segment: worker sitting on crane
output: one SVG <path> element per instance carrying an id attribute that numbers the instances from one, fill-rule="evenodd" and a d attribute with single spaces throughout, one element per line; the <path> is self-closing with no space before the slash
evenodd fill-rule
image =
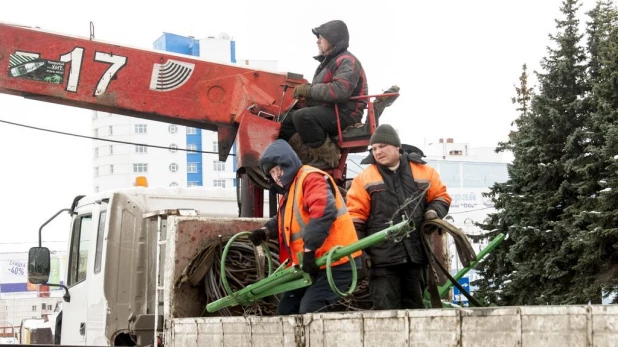
<path id="1" fill-rule="evenodd" d="M 306 101 L 306 107 L 296 110 L 283 120 L 280 137 L 289 142 L 292 147 L 299 155 L 303 163 L 324 169 L 336 167 L 339 163 L 340 151 L 337 145 L 330 140 L 330 136 L 336 136 L 338 132 L 335 105 L 337 105 L 342 129 L 361 122 L 364 110 L 367 104 L 365 100 L 348 100 L 352 97 L 367 95 L 368 89 L 366 76 L 360 61 L 351 53 L 347 50 L 349 45 L 349 33 L 346 24 L 340 20 L 332 20 L 311 30 L 317 37 L 317 43 L 319 55 L 314 58 L 320 62 L 311 84 L 305 84 L 295 87 L 294 92 L 294 98 L 304 97 Z"/>
<path id="2" fill-rule="evenodd" d="M 253 231 L 249 238 L 255 246 L 269 239 L 278 239 L 280 247 L 279 259 L 282 264 L 287 260 L 293 264 L 301 266 L 302 270 L 312 276 L 312 285 L 289 291 L 284 294 L 277 309 L 277 315 L 301 314 L 321 311 L 336 303 L 340 298 L 330 287 L 324 265 L 320 268 L 315 261 L 336 246 L 346 246 L 358 241 L 353 222 L 342 197 L 333 179 L 323 171 L 303 164 L 289 144 L 282 139 L 278 139 L 266 148 L 259 162 L 261 169 L 271 177 L 273 184 L 272 189 L 282 196 L 279 202 L 278 214 L 265 223 L 264 227 Z M 339 290 L 347 290 L 352 282 L 352 267 L 347 256 L 331 263 L 333 280 Z M 359 267 L 361 250 L 352 254 Z M 297 256 L 302 252 L 302 264 Z"/>

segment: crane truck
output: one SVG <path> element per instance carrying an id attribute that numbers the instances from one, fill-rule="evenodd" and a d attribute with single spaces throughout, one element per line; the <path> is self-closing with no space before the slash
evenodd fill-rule
<path id="1" fill-rule="evenodd" d="M 199 255 L 206 243 L 261 226 L 264 221 L 264 190 L 269 184 L 258 166 L 259 154 L 279 135 L 280 117 L 299 105 L 287 90 L 306 82 L 301 75 L 260 70 L 228 64 L 215 63 L 182 55 L 133 48 L 21 26 L 0 23 L 0 67 L 7 71 L 0 74 L 0 92 L 39 101 L 48 102 L 211 130 L 218 133 L 219 160 L 226 160 L 234 143 L 241 190 L 238 195 L 239 213 L 232 209 L 219 210 L 225 204 L 205 188 L 139 187 L 76 197 L 70 207 L 62 209 L 42 226 L 61 213 L 71 213 L 68 264 L 63 283 L 49 283 L 49 250 L 41 245 L 41 229 L 38 246 L 29 251 L 28 276 L 30 282 L 63 287 L 65 300 L 56 333 L 64 345 L 271 346 L 419 346 L 434 345 L 457 346 L 613 346 L 618 345 L 618 309 L 613 306 L 560 306 L 340 312 L 287 316 L 263 316 L 248 314 L 230 317 L 206 310 L 207 304 L 201 285 L 192 285 L 186 270 Z M 365 123 L 349 131 L 341 128 L 333 141 L 342 149 L 340 164 L 327 170 L 343 188 L 345 181 L 345 164 L 348 154 L 365 151 L 382 112 L 399 94 L 367 95 L 368 109 Z"/>

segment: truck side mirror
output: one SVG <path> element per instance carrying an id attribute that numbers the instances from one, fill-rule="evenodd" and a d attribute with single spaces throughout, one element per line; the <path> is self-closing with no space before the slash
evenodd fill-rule
<path id="1" fill-rule="evenodd" d="M 45 284 L 48 282 L 50 274 L 50 252 L 48 248 L 44 247 L 33 247 L 29 249 L 28 260 L 28 281 L 33 284 Z"/>

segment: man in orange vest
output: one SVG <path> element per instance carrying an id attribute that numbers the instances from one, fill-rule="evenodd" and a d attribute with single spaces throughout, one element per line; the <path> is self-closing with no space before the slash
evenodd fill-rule
<path id="1" fill-rule="evenodd" d="M 269 175 L 274 183 L 272 188 L 281 196 L 277 215 L 270 219 L 262 228 L 252 231 L 250 239 L 255 246 L 267 240 L 278 238 L 280 247 L 280 263 L 289 258 L 291 265 L 300 265 L 303 271 L 310 274 L 313 280 L 310 286 L 294 290 L 284 293 L 277 310 L 277 315 L 302 314 L 324 310 L 338 301 L 340 297 L 331 290 L 326 274 L 325 267 L 320 268 L 314 261 L 336 246 L 346 246 L 358 241 L 353 222 L 342 197 L 333 179 L 324 171 L 302 164 L 298 156 L 286 141 L 279 139 L 268 146 L 262 155 L 259 164 L 262 170 Z M 348 257 L 333 262 L 332 271 L 333 279 L 340 291 L 348 290 L 352 280 L 352 272 Z M 362 252 L 358 251 L 352 255 L 356 262 Z M 302 265 L 299 261 L 298 253 L 302 253 Z"/>
<path id="2" fill-rule="evenodd" d="M 347 204 L 359 237 L 363 238 L 380 231 L 389 225 L 390 220 L 395 224 L 401 222 L 401 215 L 405 214 L 414 221 L 417 229 L 424 220 L 446 217 L 452 200 L 437 172 L 422 160 L 422 152 L 414 147 L 401 144 L 398 134 L 393 127 L 387 124 L 381 124 L 370 139 L 371 153 L 362 163 L 371 164 L 354 178 L 346 196 Z M 387 241 L 366 249 L 370 288 L 374 309 L 384 310 L 395 309 L 424 309 L 423 296 L 427 281 L 427 267 L 428 261 L 418 229 L 400 242 Z M 404 210 L 399 208 L 411 201 Z"/>

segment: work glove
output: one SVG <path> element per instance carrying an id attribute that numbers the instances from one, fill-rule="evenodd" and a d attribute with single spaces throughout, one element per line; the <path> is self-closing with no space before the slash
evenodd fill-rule
<path id="1" fill-rule="evenodd" d="M 429 220 L 437 219 L 438 217 L 436 211 L 429 209 L 431 210 L 427 210 L 424 214 L 424 218 L 426 221 Z"/>
<path id="2" fill-rule="evenodd" d="M 253 230 L 249 236 L 249 240 L 251 241 L 253 245 L 257 246 L 261 244 L 262 242 L 267 240 L 267 237 L 266 230 L 262 228 L 254 230 Z"/>
<path id="3" fill-rule="evenodd" d="M 294 98 L 305 97 L 307 97 L 311 86 L 311 84 L 302 84 L 304 85 L 300 85 L 295 88 L 293 94 Z"/>
<path id="4" fill-rule="evenodd" d="M 319 272 L 320 268 L 316 263 L 315 260 L 315 252 L 313 251 L 306 251 L 303 253 L 302 270 L 305 272 L 309 274 L 313 277 Z"/>

